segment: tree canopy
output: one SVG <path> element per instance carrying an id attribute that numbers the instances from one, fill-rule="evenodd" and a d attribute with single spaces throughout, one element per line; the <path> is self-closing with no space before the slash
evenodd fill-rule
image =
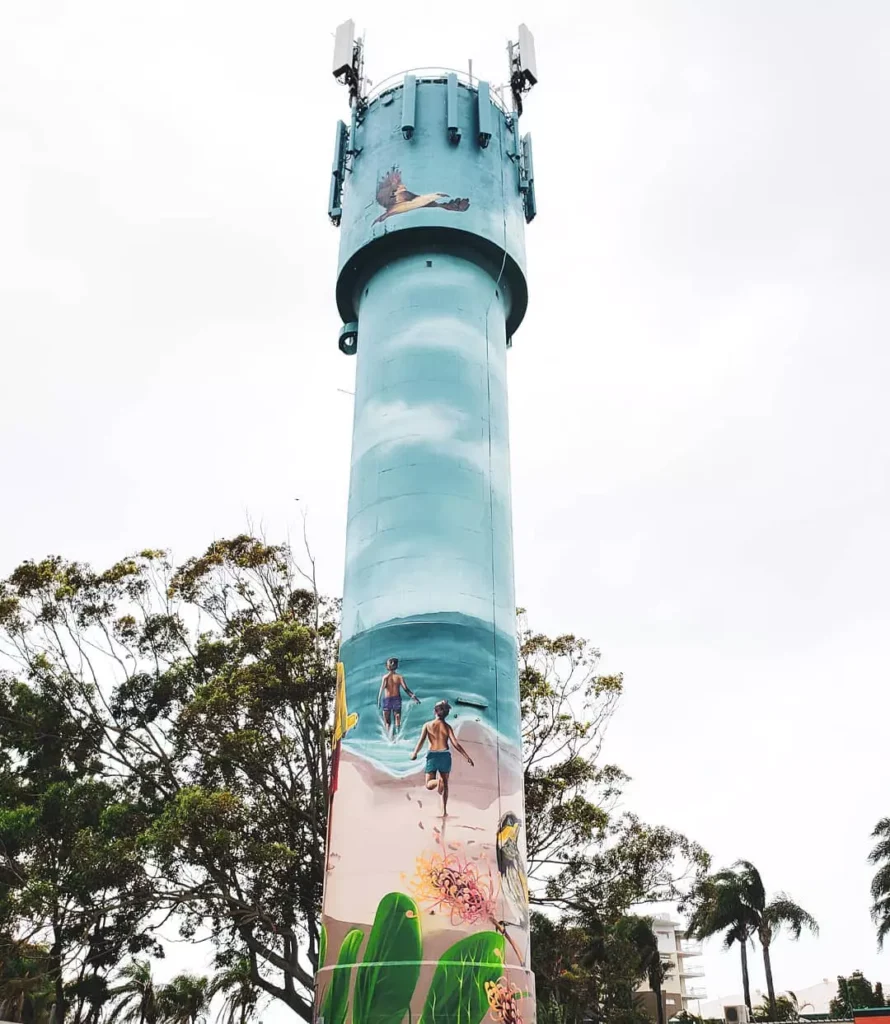
<path id="1" fill-rule="evenodd" d="M 529 630 L 523 609 L 519 613 L 519 672 L 522 715 L 529 875 L 532 885 L 532 902 L 570 912 L 582 912 L 612 922 L 638 904 L 676 901 L 707 869 L 711 861 L 703 848 L 667 826 L 647 824 L 631 813 L 614 813 L 628 776 L 616 765 L 599 763 L 602 742 L 623 690 L 623 676 L 598 673 L 600 652 L 583 639 L 569 633 L 552 638 Z"/>
<path id="2" fill-rule="evenodd" d="M 580 1024 L 584 1020 L 608 1021 L 612 1024 L 644 1024 L 649 1020 L 638 992 L 639 984 L 646 978 L 656 995 L 657 1005 L 661 1004 L 660 988 L 669 969 L 660 956 L 651 918 L 625 914 L 606 924 L 599 919 L 568 915 L 556 920 L 536 912 L 532 917 L 532 940 L 537 1002 L 537 1016 L 540 1024 Z"/>
<path id="3" fill-rule="evenodd" d="M 882 985 L 879 981 L 874 985 L 865 977 L 861 971 L 857 970 L 848 976 L 837 976 L 838 983 L 837 994 L 830 1002 L 830 1013 L 833 1018 L 850 1018 L 853 1009 L 880 1007 L 885 1005 Z"/>
<path id="4" fill-rule="evenodd" d="M 243 1023 L 263 996 L 279 999 L 306 1021 L 311 1021 L 311 987 L 320 949 L 319 917 L 328 795 L 328 757 L 336 675 L 339 603 L 318 594 L 312 561 L 304 572 L 287 546 L 244 535 L 212 543 L 202 554 L 175 566 L 166 552 L 147 549 L 100 571 L 56 556 L 18 566 L 0 586 L 0 1000 L 13 1019 L 38 1022 L 52 1005 L 55 1023 L 96 1024 L 110 1014 L 148 1024 L 166 1020 L 198 1024 L 213 991 L 226 994 L 226 1019 Z M 598 673 L 598 652 L 580 637 L 533 633 L 520 616 L 519 667 L 525 748 L 529 865 L 533 903 L 570 915 L 566 928 L 603 929 L 612 977 L 617 980 L 622 921 L 635 905 L 676 897 L 708 867 L 703 849 L 672 830 L 614 810 L 626 777 L 617 766 L 599 763 L 602 738 L 622 692 L 623 678 Z M 197 981 L 180 980 L 176 1004 L 164 1004 L 145 957 L 163 955 L 162 938 L 174 926 L 185 938 L 210 937 L 221 974 L 199 993 Z M 602 989 L 614 1003 L 620 984 Z"/>

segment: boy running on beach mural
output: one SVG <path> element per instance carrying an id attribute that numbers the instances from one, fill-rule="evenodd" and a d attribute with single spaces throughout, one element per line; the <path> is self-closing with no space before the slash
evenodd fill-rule
<path id="1" fill-rule="evenodd" d="M 434 709 L 436 718 L 424 725 L 419 739 L 411 759 L 416 760 L 425 741 L 429 742 L 430 749 L 427 753 L 425 767 L 427 791 L 437 790 L 442 798 L 442 817 L 447 817 L 447 806 L 449 790 L 449 777 L 452 765 L 452 757 L 449 747 L 450 742 L 465 758 L 472 768 L 474 763 L 457 739 L 453 729 L 445 720 L 452 707 L 446 699 L 437 702 Z"/>
<path id="2" fill-rule="evenodd" d="M 387 672 L 383 677 L 378 695 L 378 705 L 382 702 L 383 718 L 387 735 L 392 735 L 400 729 L 401 725 L 402 697 L 401 692 L 402 688 L 418 705 L 421 701 L 408 687 L 402 675 L 398 673 L 399 659 L 391 656 L 386 662 Z"/>

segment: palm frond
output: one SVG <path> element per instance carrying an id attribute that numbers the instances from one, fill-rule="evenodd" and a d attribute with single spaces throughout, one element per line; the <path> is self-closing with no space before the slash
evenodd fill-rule
<path id="1" fill-rule="evenodd" d="M 873 899 L 879 899 L 882 895 L 890 893 L 890 862 L 878 870 L 873 877 L 870 888 Z"/>
<path id="2" fill-rule="evenodd" d="M 888 904 L 882 918 L 879 921 L 877 933 L 878 945 L 878 949 L 882 950 L 885 941 L 890 933 L 890 900 L 887 900 Z"/>
<path id="3" fill-rule="evenodd" d="M 764 922 L 772 930 L 787 929 L 794 941 L 800 938 L 803 928 L 807 928 L 813 935 L 818 935 L 819 929 L 815 918 L 792 900 L 787 894 L 779 893 L 765 908 L 762 915 Z"/>
<path id="4" fill-rule="evenodd" d="M 878 927 L 877 935 L 878 941 L 878 949 L 882 950 L 885 938 L 890 934 L 890 893 L 875 901 L 870 910 L 871 916 L 874 922 Z"/>
<path id="5" fill-rule="evenodd" d="M 115 1024 L 119 1021 L 124 1024 L 138 1017 L 138 1012 L 133 1012 L 135 1008 L 131 1005 L 135 1002 L 138 1007 L 138 995 L 133 992 L 129 992 L 115 1002 L 109 1014 L 106 1019 L 107 1024 Z"/>
<path id="6" fill-rule="evenodd" d="M 766 891 L 760 874 L 756 867 L 748 860 L 737 860 L 733 866 L 737 879 L 737 883 L 741 889 L 746 903 L 754 910 L 762 911 L 766 903 Z"/>
<path id="7" fill-rule="evenodd" d="M 148 1024 L 152 1024 L 157 1018 L 154 985 L 150 961 L 137 958 L 122 967 L 118 973 L 118 978 L 124 982 L 110 988 L 109 993 L 112 998 L 111 1009 L 106 1024 L 127 1024 L 144 1019 Z"/>
<path id="8" fill-rule="evenodd" d="M 868 855 L 868 862 L 874 865 L 890 861 L 890 837 L 883 839 L 875 845 Z"/>
<path id="9" fill-rule="evenodd" d="M 184 973 L 174 977 L 158 991 L 159 1017 L 170 1024 L 192 1024 L 204 1018 L 209 1004 L 208 990 L 209 982 L 206 977 Z"/>
<path id="10" fill-rule="evenodd" d="M 726 930 L 724 937 L 723 950 L 729 950 L 734 943 L 743 944 L 747 944 L 750 939 L 752 934 L 752 927 L 743 921 L 741 921 Z"/>
<path id="11" fill-rule="evenodd" d="M 879 836 L 885 836 L 890 837 L 890 817 L 883 817 L 876 825 L 872 833 L 872 837 L 875 838 Z"/>
<path id="12" fill-rule="evenodd" d="M 735 928 L 728 928 L 724 936 L 723 947 L 724 950 L 729 951 L 734 943 L 738 940 L 738 934 Z"/>
<path id="13" fill-rule="evenodd" d="M 885 915 L 890 915 L 890 893 L 876 900 L 871 910 L 871 915 L 876 922 L 881 917 Z"/>
<path id="14" fill-rule="evenodd" d="M 690 899 L 693 910 L 686 931 L 699 941 L 724 932 L 724 944 L 728 946 L 737 941 L 745 941 L 757 924 L 757 915 L 748 904 L 745 891 L 738 874 L 734 870 L 723 869 L 705 879 L 691 895 Z"/>
<path id="15" fill-rule="evenodd" d="M 253 1017 L 259 1004 L 261 993 L 254 983 L 249 958 L 239 957 L 214 976 L 208 987 L 208 999 L 219 993 L 225 994 L 225 998 L 216 1019 L 222 1024 L 234 1024 L 242 1018 Z"/>
<path id="16" fill-rule="evenodd" d="M 871 908 L 871 916 L 877 927 L 878 950 L 883 949 L 884 941 L 890 933 L 890 817 L 884 817 L 876 824 L 871 836 L 880 840 L 869 854 L 869 862 L 874 865 L 880 865 L 873 878 L 870 887 L 873 904 Z"/>

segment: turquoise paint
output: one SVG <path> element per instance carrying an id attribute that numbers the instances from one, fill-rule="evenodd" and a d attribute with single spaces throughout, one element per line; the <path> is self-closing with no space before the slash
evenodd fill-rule
<path id="1" fill-rule="evenodd" d="M 470 260 L 435 252 L 422 252 L 393 261 L 373 276 L 359 304 L 359 342 L 342 629 L 351 710 L 359 710 L 360 726 L 347 737 L 346 746 L 362 750 L 371 720 L 378 738 L 383 732 L 372 711 L 386 658 L 393 654 L 412 660 L 403 664 L 405 678 L 423 678 L 424 697 L 454 701 L 468 690 L 482 697 L 493 709 L 483 720 L 512 746 L 519 747 L 518 716 L 503 714 L 503 704 L 517 705 L 515 626 L 506 376 L 505 309 L 496 278 Z M 472 624 L 464 665 L 456 673 L 453 653 L 435 652 L 440 644 L 451 651 L 454 622 Z M 400 774 L 412 769 L 400 745 L 375 747 L 375 761 Z M 388 637 L 394 627 L 402 635 L 418 617 L 417 640 L 409 647 Z M 360 671 L 352 661 L 357 635 L 364 635 Z M 401 739 L 412 748 L 418 734 L 406 725 Z M 431 614 L 444 627 L 445 637 L 432 627 Z M 381 668 L 370 675 L 368 665 Z"/>

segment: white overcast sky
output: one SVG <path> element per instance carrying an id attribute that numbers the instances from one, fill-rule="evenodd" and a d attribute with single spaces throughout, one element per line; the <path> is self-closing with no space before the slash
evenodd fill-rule
<path id="1" fill-rule="evenodd" d="M 354 362 L 338 353 L 333 294 L 338 236 L 325 217 L 334 124 L 346 111 L 346 94 L 329 76 L 333 27 L 351 15 L 367 33 L 367 71 L 374 80 L 415 65 L 467 66 L 497 82 L 506 78 L 503 44 L 523 19 L 535 31 L 541 83 L 528 100 L 524 129 L 534 131 L 539 215 L 528 231 L 530 310 L 509 354 L 517 593 L 539 629 L 586 634 L 604 650 L 604 667 L 625 672 L 628 690 L 606 752 L 634 776 L 626 806 L 699 839 L 721 864 L 751 858 L 771 889 L 786 889 L 820 920 L 822 938 L 775 946 L 776 985 L 795 989 L 858 967 L 890 983 L 890 951 L 878 956 L 868 914 L 869 830 L 890 808 L 888 737 L 890 261 L 890 4 L 817 0 L 468 3 L 399 6 L 362 0 L 314 5 L 282 0 L 2 0 L 0 17 L 0 572 L 50 552 L 103 564 L 143 545 L 168 546 L 182 559 L 254 519 L 275 539 L 299 531 L 298 509 L 306 509 L 324 587 L 340 592 L 351 425 Z M 739 990 L 737 954 L 721 955 L 715 942 L 706 957 L 710 997 Z M 753 984 L 763 986 L 758 954 L 753 954 Z M 194 959 L 180 946 L 173 967 Z"/>

